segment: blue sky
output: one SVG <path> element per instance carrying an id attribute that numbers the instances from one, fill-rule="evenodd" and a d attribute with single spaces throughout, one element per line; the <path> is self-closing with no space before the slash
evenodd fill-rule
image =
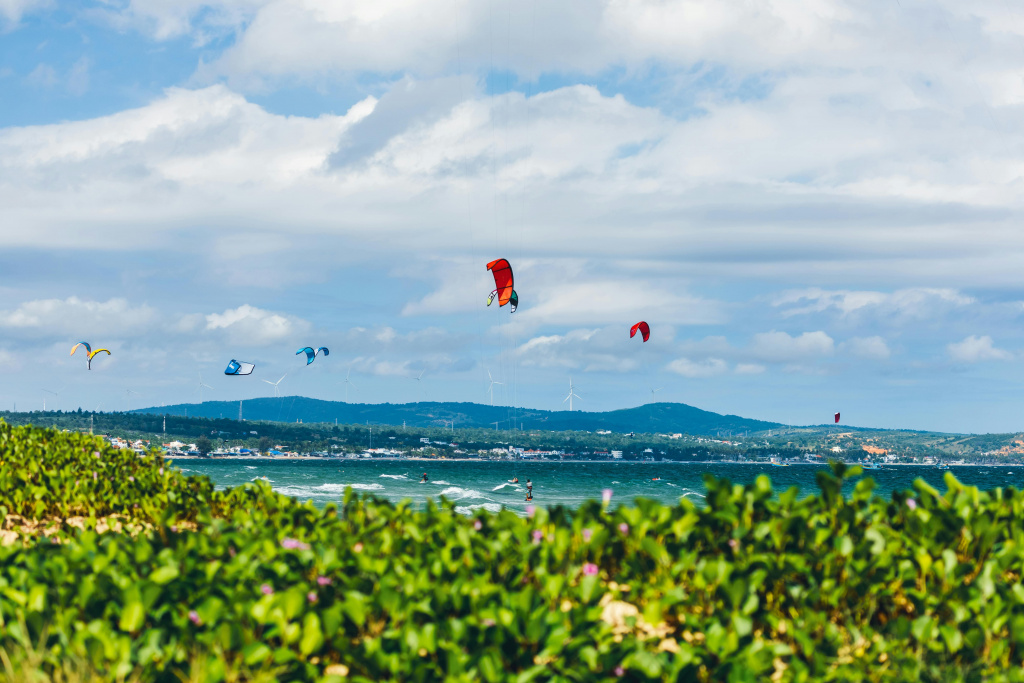
<path id="1" fill-rule="evenodd" d="M 211 398 L 234 400 L 273 394 L 261 379 L 282 380 L 281 391 L 340 400 L 351 372 L 351 401 L 487 400 L 488 372 L 498 381 L 494 402 L 558 409 L 573 377 L 584 410 L 603 410 L 662 400 L 794 424 L 821 423 L 838 409 L 852 425 L 968 431 L 1016 431 L 1022 424 L 1024 283 L 1021 217 L 1024 136 L 1017 125 L 1024 102 L 1024 13 L 1001 0 L 973 3 L 828 0 L 662 1 L 355 0 L 331 4 L 292 0 L 0 0 L 0 406 L 116 409 L 196 400 L 200 371 Z M 483 264 L 501 256 L 513 261 L 522 306 L 515 315 L 483 304 L 492 286 Z M 114 351 L 91 370 L 66 353 L 79 338 Z M 248 379 L 222 376 L 231 357 L 258 363 Z M 296 348 L 330 346 L 332 354 L 305 368 Z M 643 318 L 653 327 L 650 343 L 628 339 L 628 327 Z"/>

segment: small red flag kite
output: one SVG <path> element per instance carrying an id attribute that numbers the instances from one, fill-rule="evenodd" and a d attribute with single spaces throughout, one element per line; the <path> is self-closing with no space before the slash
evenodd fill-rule
<path id="1" fill-rule="evenodd" d="M 840 420 L 840 413 L 838 412 L 837 411 L 834 415 L 834 420 L 836 424 L 838 424 Z"/>

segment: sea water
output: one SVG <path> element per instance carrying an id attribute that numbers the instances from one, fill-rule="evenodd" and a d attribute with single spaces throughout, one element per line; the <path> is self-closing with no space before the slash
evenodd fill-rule
<path id="1" fill-rule="evenodd" d="M 479 508 L 494 511 L 506 508 L 525 515 L 526 505 L 563 505 L 574 507 L 589 499 L 601 500 L 603 488 L 613 490 L 613 504 L 627 503 L 640 496 L 672 504 L 684 497 L 701 506 L 705 492 L 704 477 L 707 473 L 737 483 L 751 483 L 761 473 L 771 477 L 776 495 L 795 485 L 804 495 L 818 491 L 815 476 L 822 466 L 796 465 L 785 467 L 749 464 L 647 463 L 621 462 L 514 462 L 366 460 L 231 460 L 182 460 L 177 465 L 186 474 L 206 474 L 220 487 L 234 486 L 263 477 L 276 491 L 320 506 L 341 500 L 346 487 L 396 502 L 406 498 L 421 506 L 430 498 L 451 500 L 460 512 L 468 514 Z M 944 472 L 929 466 L 896 466 L 864 473 L 876 482 L 876 493 L 887 496 L 896 490 L 910 489 L 917 478 L 945 492 Z M 962 483 L 985 489 L 1024 485 L 1024 467 L 984 466 L 957 466 L 949 470 Z M 533 502 L 525 501 L 527 479 L 533 482 Z M 423 473 L 428 475 L 428 483 L 420 483 Z M 848 493 L 856 482 L 849 482 L 846 488 Z"/>

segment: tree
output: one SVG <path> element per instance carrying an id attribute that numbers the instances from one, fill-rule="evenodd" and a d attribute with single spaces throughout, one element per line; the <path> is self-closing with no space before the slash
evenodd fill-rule
<path id="1" fill-rule="evenodd" d="M 196 446 L 201 456 L 205 456 L 213 450 L 213 445 L 211 441 L 207 436 L 203 435 L 196 439 Z"/>
<path id="2" fill-rule="evenodd" d="M 260 437 L 258 449 L 261 453 L 265 453 L 272 448 L 272 442 L 269 436 L 264 436 Z"/>

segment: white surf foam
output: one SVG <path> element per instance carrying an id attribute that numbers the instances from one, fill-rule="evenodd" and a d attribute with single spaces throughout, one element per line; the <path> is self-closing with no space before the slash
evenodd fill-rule
<path id="1" fill-rule="evenodd" d="M 407 479 L 406 475 L 381 474 L 380 477 L 385 478 L 401 480 L 405 480 Z"/>
<path id="2" fill-rule="evenodd" d="M 509 483 L 502 483 L 491 490 L 496 491 L 507 487 L 511 487 L 516 490 L 520 490 L 517 484 Z"/>
<path id="3" fill-rule="evenodd" d="M 483 504 L 478 504 L 466 506 L 458 506 L 454 509 L 457 513 L 465 515 L 471 515 L 475 509 L 483 509 L 489 512 L 494 513 L 500 512 L 502 505 L 495 503 L 485 503 Z"/>
<path id="4" fill-rule="evenodd" d="M 451 483 L 444 480 L 438 480 L 434 481 L 428 481 L 428 483 L 434 484 L 436 485 L 451 486 Z"/>
<path id="5" fill-rule="evenodd" d="M 469 498 L 478 498 L 488 500 L 481 492 L 471 489 L 466 489 L 456 486 L 449 486 L 449 487 L 441 491 L 439 495 L 458 500 Z"/>
<path id="6" fill-rule="evenodd" d="M 345 488 L 350 487 L 356 490 L 364 490 L 371 491 L 384 489 L 383 485 L 376 483 L 363 484 L 361 483 L 351 483 L 349 484 L 323 484 L 312 488 L 315 490 L 325 492 L 340 493 L 344 492 Z"/>

